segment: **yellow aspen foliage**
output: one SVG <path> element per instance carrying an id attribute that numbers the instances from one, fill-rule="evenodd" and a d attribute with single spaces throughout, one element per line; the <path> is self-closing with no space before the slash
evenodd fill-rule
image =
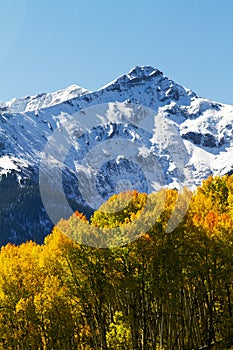
<path id="1" fill-rule="evenodd" d="M 42 245 L 27 242 L 19 246 L 9 244 L 1 248 L 0 255 L 0 349 L 19 350 L 116 350 L 148 350 L 161 348 L 165 350 L 220 349 L 230 349 L 233 344 L 233 176 L 209 177 L 192 193 L 186 189 L 182 191 L 167 189 L 149 195 L 135 191 L 130 191 L 114 195 L 95 212 L 89 222 L 83 214 L 76 212 L 67 220 L 61 219 Z M 108 235 L 111 228 L 118 228 L 119 237 L 113 237 L 108 249 L 101 249 L 98 245 L 94 248 L 91 243 L 102 243 L 99 233 Z M 126 238 L 122 246 L 115 244 L 128 234 L 135 238 L 129 243 Z"/>

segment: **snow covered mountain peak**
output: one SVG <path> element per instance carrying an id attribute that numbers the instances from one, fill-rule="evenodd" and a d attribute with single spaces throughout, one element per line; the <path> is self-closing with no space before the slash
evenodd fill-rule
<path id="1" fill-rule="evenodd" d="M 228 174 L 233 172 L 233 107 L 198 97 L 193 91 L 178 84 L 164 75 L 161 71 L 150 66 L 136 66 L 132 70 L 96 91 L 90 92 L 76 85 L 51 93 L 11 100 L 0 107 L 0 207 L 2 212 L 0 226 L 4 229 L 5 235 L 1 242 L 7 243 L 9 236 L 11 241 L 19 242 L 27 230 L 27 239 L 31 239 L 34 231 L 42 235 L 48 233 L 51 227 L 51 223 L 43 206 L 39 189 L 39 169 L 41 162 L 48 160 L 48 167 L 45 167 L 45 176 L 51 174 L 49 168 L 52 163 L 55 172 L 62 169 L 63 184 L 68 198 L 73 202 L 73 208 L 86 213 L 94 208 L 92 191 L 95 187 L 99 192 L 98 199 L 105 200 L 125 184 L 129 184 L 140 191 L 149 191 L 156 188 L 156 184 L 160 181 L 159 172 L 154 171 L 157 163 L 165 185 L 178 188 L 184 184 L 192 189 L 211 174 Z M 45 148 L 54 133 L 61 136 L 67 124 L 75 142 L 66 158 L 67 163 L 52 162 Z M 63 215 L 59 208 L 59 200 L 54 205 L 58 221 Z M 56 184 L 56 174 L 49 179 L 50 188 L 54 188 Z M 62 144 L 60 138 L 57 143 L 59 152 Z M 144 115 L 146 110 L 150 111 L 145 120 Z M 93 178 L 93 188 L 88 185 Z M 49 197 L 57 196 L 58 190 Z M 32 213 L 30 205 L 35 209 Z M 10 217 L 12 221 L 6 219 Z"/>
<path id="2" fill-rule="evenodd" d="M 129 78 L 133 79 L 136 78 L 140 78 L 144 79 L 148 77 L 155 76 L 163 76 L 163 73 L 159 70 L 151 66 L 136 66 L 130 70 L 128 74 Z"/>
<path id="3" fill-rule="evenodd" d="M 125 85 L 126 84 L 137 84 L 144 83 L 149 80 L 150 80 L 154 77 L 157 77 L 158 82 L 160 81 L 163 76 L 163 73 L 159 70 L 151 66 L 136 66 L 130 70 L 127 74 L 122 75 L 116 79 L 109 83 L 104 86 L 104 87 L 99 90 L 101 90 L 107 87 L 113 86 L 119 84 Z"/>
<path id="4" fill-rule="evenodd" d="M 103 87 L 98 91 L 107 91 L 109 95 L 110 91 L 112 91 L 116 97 L 117 91 L 120 94 L 127 94 L 128 98 L 133 102 L 138 102 L 151 108 L 155 109 L 163 105 L 168 105 L 173 101 L 180 106 L 186 106 L 190 105 L 192 100 L 198 97 L 193 91 L 178 84 L 163 74 L 160 70 L 150 66 L 136 66 L 127 73 L 121 76 Z"/>

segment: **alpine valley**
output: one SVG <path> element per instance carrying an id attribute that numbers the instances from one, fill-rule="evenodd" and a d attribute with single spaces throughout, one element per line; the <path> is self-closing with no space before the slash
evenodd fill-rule
<path id="1" fill-rule="evenodd" d="M 210 175 L 224 175 L 233 173 L 233 106 L 215 102 L 200 97 L 190 89 L 185 88 L 163 75 L 161 71 L 150 66 L 137 67 L 97 91 L 92 92 L 75 85 L 58 92 L 11 100 L 0 105 L 0 245 L 12 242 L 18 244 L 30 239 L 41 243 L 56 221 L 70 214 L 63 205 L 58 188 L 59 174 L 62 173 L 62 188 L 70 208 L 83 212 L 89 217 L 94 210 L 114 193 L 133 188 L 143 192 L 152 192 L 163 186 L 178 188 L 185 186 L 193 189 Z M 41 178 L 46 184 L 55 214 L 49 215 L 41 191 Z M 53 154 L 49 154 L 48 145 L 56 144 L 57 150 L 68 144 L 69 148 L 62 159 Z M 59 142 L 59 137 L 53 139 L 54 135 L 63 135 L 63 141 Z M 68 129 L 69 137 L 65 136 Z"/>

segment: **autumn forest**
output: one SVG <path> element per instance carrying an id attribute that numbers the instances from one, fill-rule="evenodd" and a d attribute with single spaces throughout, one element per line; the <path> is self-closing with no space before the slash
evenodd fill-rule
<path id="1" fill-rule="evenodd" d="M 176 190 L 166 189 L 149 195 L 135 191 L 117 194 L 113 196 L 95 212 L 89 221 L 80 213 L 76 212 L 67 220 L 61 220 L 41 245 L 29 242 L 17 246 L 9 244 L 1 248 L 0 257 L 0 349 L 22 350 L 168 350 L 233 349 L 233 175 L 222 177 L 210 177 L 192 193 L 185 188 L 181 196 Z M 168 230 L 168 222 L 175 210 L 177 223 L 172 230 Z"/>

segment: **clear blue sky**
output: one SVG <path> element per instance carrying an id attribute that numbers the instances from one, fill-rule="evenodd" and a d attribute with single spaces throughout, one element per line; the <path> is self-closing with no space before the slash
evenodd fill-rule
<path id="1" fill-rule="evenodd" d="M 124 73 L 128 72 L 134 65 L 153 65 L 177 82 L 192 89 L 201 96 L 221 102 L 233 104 L 233 0 L 72 0 L 0 0 L 0 41 L 1 45 L 0 56 L 0 100 L 7 100 L 11 98 L 58 90 L 75 83 L 91 90 L 97 89 Z"/>

